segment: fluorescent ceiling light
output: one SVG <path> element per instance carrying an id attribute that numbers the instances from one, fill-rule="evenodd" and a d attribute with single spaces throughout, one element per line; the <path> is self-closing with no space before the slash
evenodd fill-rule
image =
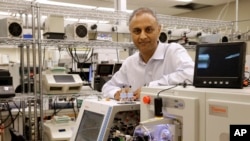
<path id="1" fill-rule="evenodd" d="M 6 16 L 11 14 L 8 12 L 4 12 L 0 11 L 0 15 L 6 15 Z"/>
<path id="2" fill-rule="evenodd" d="M 90 9 L 94 9 L 97 7 L 93 6 L 85 5 L 75 4 L 69 3 L 59 2 L 44 0 L 39 0 L 35 1 L 38 2 L 42 4 L 54 5 L 63 6 L 70 7 L 81 8 Z"/>
<path id="3" fill-rule="evenodd" d="M 100 23 L 105 24 L 109 23 L 109 21 L 95 20 L 82 19 L 70 18 L 65 18 L 65 20 L 70 21 L 76 22 L 80 22 L 93 23 Z"/>
<path id="4" fill-rule="evenodd" d="M 113 8 L 102 7 L 98 7 L 87 5 L 74 4 L 70 3 L 58 2 L 47 0 L 37 0 L 35 1 L 42 4 L 55 5 L 62 6 L 69 7 L 67 6 L 79 8 L 94 9 L 102 11 L 115 11 L 115 9 Z M 126 10 L 127 13 L 132 13 L 133 10 Z M 25 0 L 28 1 L 33 1 L 31 0 Z"/>
<path id="5" fill-rule="evenodd" d="M 98 7 L 95 9 L 105 11 L 115 11 L 114 8 L 110 8 L 102 7 Z"/>
<path id="6" fill-rule="evenodd" d="M 194 0 L 177 0 L 175 1 L 186 2 L 192 2 Z"/>
<path id="7" fill-rule="evenodd" d="M 115 11 L 115 9 L 113 8 L 99 7 L 95 8 L 98 10 L 105 11 Z M 131 13 L 134 11 L 132 10 L 127 10 L 124 12 Z"/>
<path id="8" fill-rule="evenodd" d="M 134 11 L 132 10 L 126 10 L 127 13 L 132 13 Z"/>

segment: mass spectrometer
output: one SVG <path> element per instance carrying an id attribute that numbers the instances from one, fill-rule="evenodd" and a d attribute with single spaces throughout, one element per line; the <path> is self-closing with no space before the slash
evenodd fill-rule
<path id="1" fill-rule="evenodd" d="M 141 95 L 141 115 L 140 115 L 142 126 L 144 122 L 148 124 L 148 121 L 153 119 L 153 121 L 158 119 L 159 114 L 162 109 L 163 118 L 169 119 L 171 121 L 165 123 L 167 127 L 164 128 L 162 127 L 156 129 L 160 131 L 153 131 L 155 132 L 162 132 L 162 130 L 175 129 L 169 131 L 172 136 L 171 141 L 204 141 L 204 137 L 205 127 L 204 121 L 205 111 L 204 112 L 205 105 L 201 105 L 200 103 L 204 103 L 205 99 L 205 95 L 198 91 L 187 91 L 179 90 L 174 85 L 172 90 L 171 87 L 147 88 L 143 88 Z M 157 137 L 163 135 L 159 133 L 154 133 L 155 137 L 163 139 L 165 137 Z M 157 92 L 166 89 L 166 91 L 161 93 L 157 94 Z M 157 118 L 155 118 L 155 112 L 158 112 Z M 160 109 L 154 108 L 158 105 L 161 105 L 157 107 Z M 162 122 L 160 125 L 164 125 Z M 153 141 L 152 139 L 148 141 Z M 199 124 L 199 120 L 201 124 Z M 162 101 L 158 100 L 161 99 Z M 153 125 L 156 126 L 158 125 Z"/>
<path id="2" fill-rule="evenodd" d="M 236 124 L 241 125 L 249 124 L 250 115 L 249 111 L 250 105 L 250 88 L 238 89 L 214 88 L 197 88 L 190 86 L 184 88 L 181 86 L 163 86 L 161 87 L 143 87 L 141 93 L 140 117 L 141 121 L 139 126 L 136 129 L 134 135 L 137 136 L 143 135 L 143 137 L 149 141 L 154 141 L 150 138 L 157 138 L 163 141 L 230 141 L 230 125 Z"/>

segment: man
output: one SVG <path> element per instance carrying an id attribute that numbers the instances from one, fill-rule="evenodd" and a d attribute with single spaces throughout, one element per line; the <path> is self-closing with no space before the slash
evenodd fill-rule
<path id="1" fill-rule="evenodd" d="M 120 98 L 121 88 L 125 86 L 130 86 L 132 91 L 134 95 L 134 99 L 138 99 L 140 94 L 141 87 L 146 85 L 151 86 L 162 86 L 179 84 L 188 81 L 192 83 L 193 79 L 194 63 L 184 47 L 176 43 L 164 44 L 158 41 L 161 30 L 161 26 L 158 21 L 155 13 L 151 9 L 147 8 L 139 8 L 132 13 L 129 20 L 129 28 L 131 35 L 133 41 L 139 52 L 136 53 L 128 57 L 123 63 L 119 71 L 113 75 L 113 77 L 108 82 L 103 85 L 102 92 L 104 97 L 113 98 L 119 100 Z"/>

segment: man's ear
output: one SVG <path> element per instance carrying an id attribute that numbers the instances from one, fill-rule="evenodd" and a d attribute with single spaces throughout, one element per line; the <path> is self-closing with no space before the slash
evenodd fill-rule
<path id="1" fill-rule="evenodd" d="M 160 33 L 163 28 L 163 24 L 159 24 L 159 31 Z"/>

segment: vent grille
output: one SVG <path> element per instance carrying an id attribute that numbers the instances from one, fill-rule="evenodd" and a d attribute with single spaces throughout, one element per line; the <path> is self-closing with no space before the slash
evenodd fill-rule
<path id="1" fill-rule="evenodd" d="M 9 29 L 9 33 L 14 37 L 18 37 L 21 36 L 22 32 L 22 28 L 20 24 L 16 22 L 12 22 L 14 23 L 10 23 L 8 29 Z"/>
<path id="2" fill-rule="evenodd" d="M 87 28 L 83 25 L 78 25 L 75 30 L 76 34 L 78 37 L 83 38 L 87 35 Z"/>

